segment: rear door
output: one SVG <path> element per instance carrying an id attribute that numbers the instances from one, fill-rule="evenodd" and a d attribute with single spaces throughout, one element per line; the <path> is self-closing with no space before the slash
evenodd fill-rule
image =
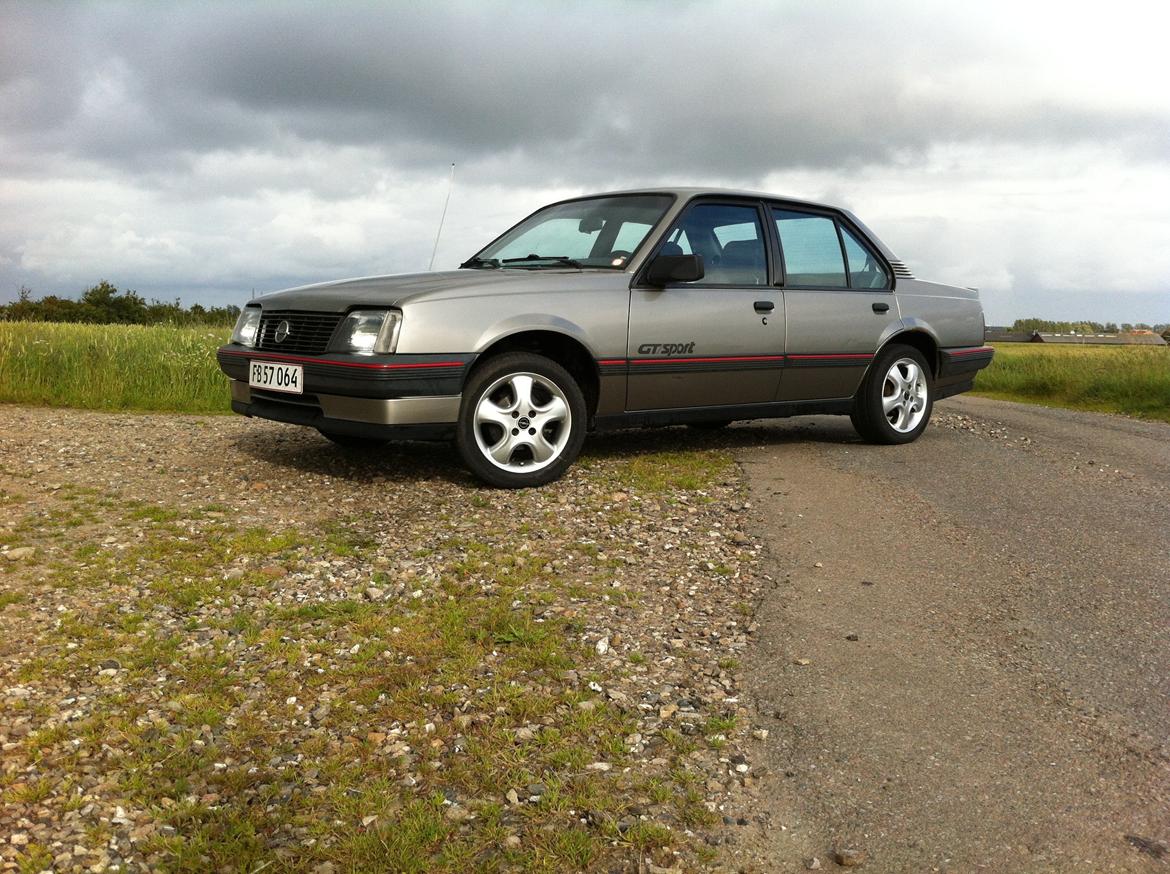
<path id="1" fill-rule="evenodd" d="M 751 404 L 772 401 L 776 395 L 784 354 L 784 300 L 774 284 L 763 210 L 756 201 L 700 201 L 689 206 L 659 244 L 659 254 L 698 254 L 704 258 L 705 275 L 702 280 L 656 288 L 635 286 L 631 289 L 627 356 L 629 360 L 627 410 L 640 411 Z"/>
<path id="2" fill-rule="evenodd" d="M 787 328 L 785 371 L 779 387 L 779 400 L 841 399 L 853 396 L 887 329 L 901 320 L 888 269 L 861 235 L 832 214 L 803 208 L 772 206 L 769 214 L 778 236 L 784 268 L 783 282 Z"/>

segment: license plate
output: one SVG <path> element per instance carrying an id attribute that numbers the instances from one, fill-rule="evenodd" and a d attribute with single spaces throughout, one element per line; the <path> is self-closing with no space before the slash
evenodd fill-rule
<path id="1" fill-rule="evenodd" d="M 303 393 L 303 370 L 302 366 L 259 361 L 250 361 L 249 372 L 249 386 L 268 390 L 300 394 Z"/>

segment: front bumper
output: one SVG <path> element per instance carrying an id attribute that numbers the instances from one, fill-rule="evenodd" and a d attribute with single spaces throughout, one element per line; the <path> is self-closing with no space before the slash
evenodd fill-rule
<path id="1" fill-rule="evenodd" d="M 235 344 L 229 344 L 217 349 L 217 360 L 221 370 L 230 378 L 247 384 L 249 362 L 254 360 L 301 365 L 304 369 L 306 392 L 381 399 L 428 396 L 447 396 L 460 394 L 466 373 L 475 359 L 474 355 L 424 354 L 373 356 L 360 356 L 337 354 L 310 356 L 280 354 L 252 349 Z"/>
<path id="2" fill-rule="evenodd" d="M 458 416 L 464 377 L 475 357 L 471 355 L 403 355 L 358 357 L 341 355 L 305 356 L 278 354 L 229 344 L 216 351 L 220 368 L 230 379 L 233 411 L 243 415 L 308 426 L 338 434 L 389 439 L 445 439 L 452 436 Z M 295 364 L 304 367 L 304 394 L 295 394 L 251 388 L 248 384 L 249 362 L 255 360 Z"/>

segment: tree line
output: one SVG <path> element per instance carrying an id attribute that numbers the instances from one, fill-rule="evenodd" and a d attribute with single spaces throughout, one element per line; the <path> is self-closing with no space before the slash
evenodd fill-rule
<path id="1" fill-rule="evenodd" d="M 1170 329 L 1170 325 L 1152 325 L 1145 323 L 1101 323 L 1093 321 L 1057 321 L 1034 318 L 1018 319 L 1013 323 L 1011 331 L 1029 333 L 1036 331 L 1049 333 L 1110 334 L 1146 330 L 1160 333 Z"/>
<path id="2" fill-rule="evenodd" d="M 0 306 L 0 321 L 74 322 L 100 324 L 157 324 L 229 326 L 234 324 L 240 313 L 240 308 L 233 305 L 207 308 L 197 303 L 184 308 L 178 299 L 170 303 L 155 300 L 147 301 L 133 290 L 121 291 L 105 280 L 83 292 L 78 300 L 51 295 L 34 300 L 29 289 L 21 287 L 17 301 Z"/>

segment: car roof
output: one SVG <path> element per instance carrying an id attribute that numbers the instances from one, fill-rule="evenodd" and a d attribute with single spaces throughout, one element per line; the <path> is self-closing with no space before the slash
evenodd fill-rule
<path id="1" fill-rule="evenodd" d="M 902 264 L 895 255 L 873 231 L 857 216 L 847 208 L 827 203 L 792 197 L 780 194 L 748 190 L 712 187 L 688 186 L 664 186 L 660 187 L 619 190 L 590 193 L 564 199 L 557 202 L 562 203 L 599 197 L 662 194 L 675 196 L 681 204 L 697 197 L 704 196 L 748 198 L 778 201 L 795 205 L 830 210 L 844 216 L 864 234 L 882 253 L 889 260 Z"/>
<path id="2" fill-rule="evenodd" d="M 611 196 L 666 194 L 674 195 L 682 199 L 690 199 L 697 196 L 721 196 L 776 200 L 781 200 L 786 202 L 842 211 L 842 207 L 831 204 L 793 197 L 781 194 L 749 190 L 712 187 L 686 186 L 663 186 L 646 188 L 606 191 L 584 194 L 565 200 L 572 200 Z"/>

